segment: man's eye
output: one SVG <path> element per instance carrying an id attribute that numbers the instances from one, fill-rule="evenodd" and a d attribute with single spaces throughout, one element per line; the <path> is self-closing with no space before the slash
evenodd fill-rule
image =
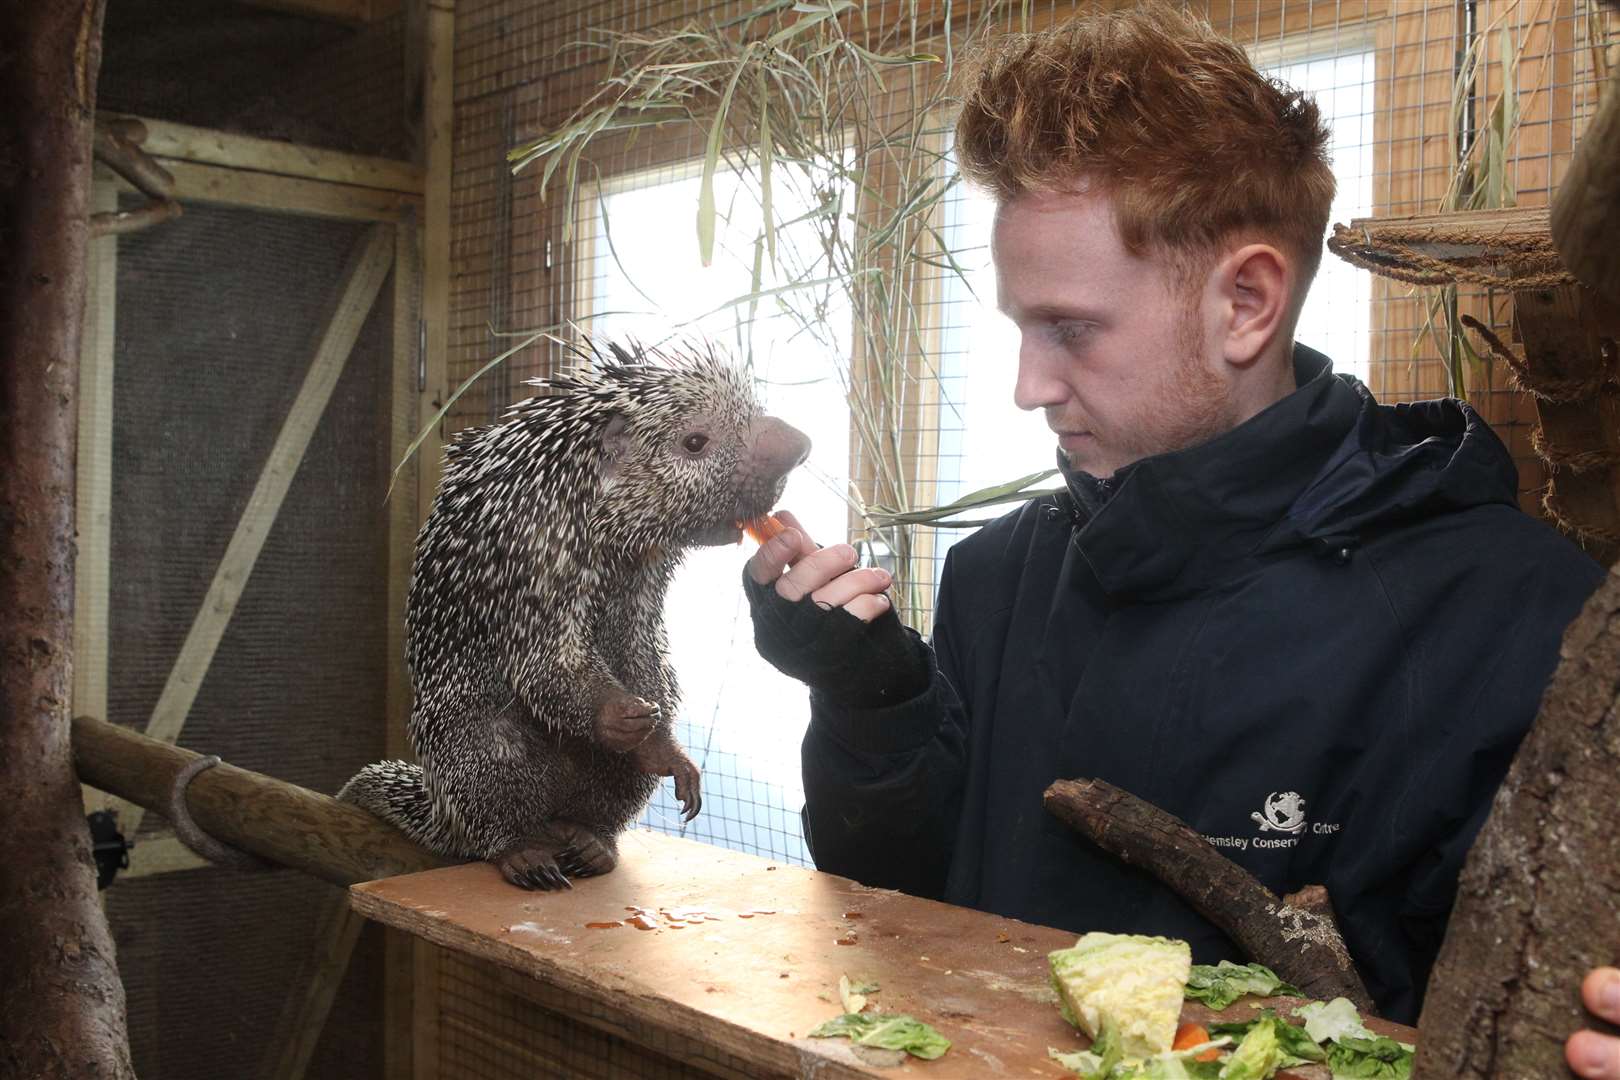
<path id="1" fill-rule="evenodd" d="M 682 446 L 687 452 L 695 455 L 702 452 L 709 442 L 708 436 L 700 433 L 694 433 L 687 436 L 683 441 Z"/>
<path id="2" fill-rule="evenodd" d="M 1090 327 L 1086 324 L 1067 322 L 1057 322 L 1052 325 L 1052 333 L 1054 341 L 1061 346 L 1072 346 L 1082 341 L 1090 333 Z"/>

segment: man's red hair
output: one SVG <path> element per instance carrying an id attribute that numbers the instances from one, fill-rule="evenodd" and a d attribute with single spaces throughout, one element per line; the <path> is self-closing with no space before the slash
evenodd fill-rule
<path id="1" fill-rule="evenodd" d="M 1261 75 L 1238 46 L 1216 34 L 1206 22 L 1158 4 L 1121 11 L 1083 15 L 1043 32 L 1004 36 L 986 47 L 971 67 L 956 131 L 956 153 L 963 173 L 1005 202 L 1027 192 L 1100 190 L 1111 197 L 1123 243 L 1138 255 L 1157 250 L 1183 269 L 1203 266 L 1228 241 L 1253 237 L 1273 243 L 1294 259 L 1303 288 L 1317 269 L 1335 185 L 1326 151 L 1329 133 L 1313 100 Z"/>

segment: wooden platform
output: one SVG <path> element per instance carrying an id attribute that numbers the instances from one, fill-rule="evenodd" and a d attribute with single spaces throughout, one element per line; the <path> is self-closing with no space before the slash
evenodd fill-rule
<path id="1" fill-rule="evenodd" d="M 844 1077 L 913 1075 L 943 1078 L 1071 1075 L 1048 1058 L 1047 1048 L 1080 1049 L 1085 1041 L 1060 1017 L 1046 977 L 1046 953 L 1074 944 L 1074 934 L 859 885 L 846 879 L 648 831 L 625 835 L 619 869 L 562 893 L 529 893 L 510 886 L 487 864 L 464 865 L 364 883 L 351 888 L 352 903 L 365 916 L 531 977 L 548 986 L 547 1002 L 587 1024 L 669 1050 L 672 1041 L 717 1051 L 688 1057 L 740 1061 L 719 1075 Z M 954 1043 L 947 1055 L 931 1063 L 911 1058 L 897 1068 L 876 1068 L 857 1058 L 844 1039 L 808 1039 L 806 1032 L 842 1012 L 837 987 L 842 975 L 880 985 L 870 1001 L 883 1012 L 908 1013 L 933 1025 Z M 1411 1042 L 1411 1030 L 1375 1022 L 1376 1028 Z M 1206 1020 L 1210 1011 L 1189 1002 L 1184 1018 Z M 1224 1013 L 1234 1018 L 1253 1014 L 1242 1000 Z"/>

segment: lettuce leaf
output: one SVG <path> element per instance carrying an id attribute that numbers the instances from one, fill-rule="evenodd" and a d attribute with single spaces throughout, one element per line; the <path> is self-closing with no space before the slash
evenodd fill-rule
<path id="1" fill-rule="evenodd" d="M 1319 1043 L 1346 1037 L 1365 1039 L 1376 1039 L 1376 1035 L 1364 1026 L 1359 1013 L 1352 1002 L 1342 996 L 1327 1002 L 1312 1002 L 1294 1010 L 1294 1015 L 1305 1022 L 1305 1030 Z"/>
<path id="2" fill-rule="evenodd" d="M 856 1044 L 903 1051 L 920 1058 L 932 1060 L 944 1054 L 952 1044 L 935 1029 L 907 1015 L 897 1014 L 850 1014 L 839 1016 L 820 1025 L 809 1033 L 810 1038 L 846 1037 Z"/>
<path id="3" fill-rule="evenodd" d="M 1415 1055 L 1412 1048 L 1387 1037 L 1361 1038 L 1345 1036 L 1335 1040 L 1327 1049 L 1327 1062 L 1335 1080 L 1409 1080 Z"/>
<path id="4" fill-rule="evenodd" d="M 1272 1022 L 1258 1022 L 1252 1026 L 1225 1063 L 1219 1074 L 1219 1080 L 1267 1080 L 1281 1065 L 1283 1053 L 1276 1034 L 1276 1024 Z"/>
<path id="5" fill-rule="evenodd" d="M 1274 1010 L 1267 1009 L 1250 1021 L 1210 1025 L 1211 1035 L 1244 1038 L 1257 1027 L 1267 1024 L 1273 1028 L 1272 1033 L 1281 1052 L 1280 1066 L 1285 1067 L 1298 1064 L 1321 1062 L 1326 1061 L 1326 1052 L 1310 1035 L 1306 1029 L 1289 1023 L 1278 1016 Z"/>
<path id="6" fill-rule="evenodd" d="M 1199 1001 L 1216 1010 L 1223 1009 L 1243 995 L 1252 993 L 1262 996 L 1288 995 L 1303 996 L 1302 991 L 1280 979 L 1272 970 L 1258 963 L 1239 965 L 1223 959 L 1218 965 L 1192 965 L 1184 992 L 1186 998 Z"/>
<path id="7" fill-rule="evenodd" d="M 1097 1037 L 1087 1050 L 1069 1053 L 1062 1052 L 1049 1048 L 1049 1056 L 1085 1080 L 1106 1080 L 1123 1058 L 1123 1048 L 1112 1024 L 1104 1023 Z"/>

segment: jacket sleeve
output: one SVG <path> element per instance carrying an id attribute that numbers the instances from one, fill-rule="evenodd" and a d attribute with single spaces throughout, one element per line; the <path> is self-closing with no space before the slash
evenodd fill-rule
<path id="1" fill-rule="evenodd" d="M 945 621 L 944 590 L 930 661 L 931 676 L 926 691 L 913 699 L 885 707 L 865 709 L 841 706 L 816 690 L 811 693 L 811 720 L 802 744 L 805 835 L 818 868 L 869 884 L 932 898 L 942 896 L 954 843 L 965 773 L 966 713 L 955 690 L 957 669 Z"/>

